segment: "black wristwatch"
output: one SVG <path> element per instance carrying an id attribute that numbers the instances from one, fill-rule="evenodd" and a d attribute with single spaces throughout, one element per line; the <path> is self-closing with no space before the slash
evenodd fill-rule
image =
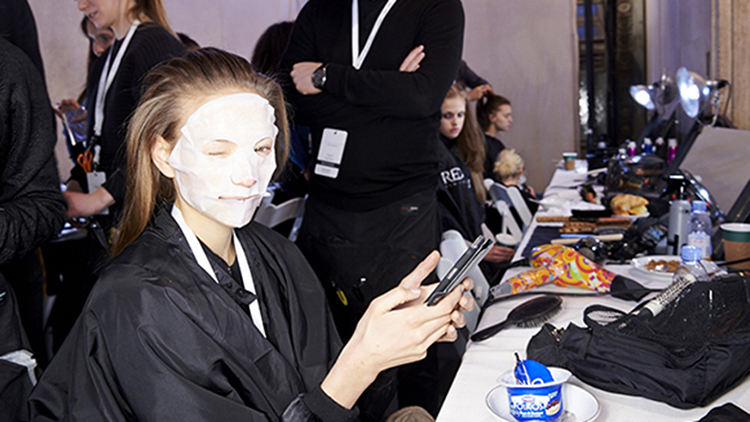
<path id="1" fill-rule="evenodd" d="M 324 89 L 327 78 L 327 64 L 323 64 L 314 71 L 311 76 L 312 83 L 315 88 L 322 90 Z"/>

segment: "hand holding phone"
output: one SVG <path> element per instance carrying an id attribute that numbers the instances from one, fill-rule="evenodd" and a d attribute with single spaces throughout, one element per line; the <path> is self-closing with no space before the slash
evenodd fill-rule
<path id="1" fill-rule="evenodd" d="M 490 250 L 494 242 L 490 239 L 486 239 L 480 235 L 474 242 L 459 258 L 441 280 L 438 286 L 429 296 L 425 302 L 428 306 L 434 306 L 444 297 L 448 294 L 463 281 L 469 271 L 482 260 Z"/>

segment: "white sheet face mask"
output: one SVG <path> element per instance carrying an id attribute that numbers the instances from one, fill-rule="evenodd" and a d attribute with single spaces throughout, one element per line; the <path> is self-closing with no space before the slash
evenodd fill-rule
<path id="1" fill-rule="evenodd" d="M 267 100 L 256 94 L 240 93 L 216 98 L 204 104 L 190 116 L 181 131 L 182 135 L 170 154 L 169 163 L 175 171 L 175 177 L 180 194 L 191 207 L 230 227 L 241 227 L 249 223 L 266 190 L 276 167 L 274 144 L 278 130 L 275 124 L 274 110 Z"/>

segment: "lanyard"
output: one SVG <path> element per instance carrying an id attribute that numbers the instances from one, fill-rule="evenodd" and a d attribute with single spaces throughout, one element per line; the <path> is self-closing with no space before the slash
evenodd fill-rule
<path id="1" fill-rule="evenodd" d="M 131 25 L 113 62 L 111 62 L 113 48 L 109 48 L 109 53 L 100 77 L 95 103 L 94 135 L 98 137 L 101 136 L 104 118 L 104 106 L 106 94 L 112 83 L 116 75 L 125 52 L 140 22 L 137 18 Z"/>
<path id="2" fill-rule="evenodd" d="M 372 28 L 362 51 L 359 51 L 359 23 L 358 0 L 352 0 L 352 65 L 356 70 L 360 69 L 365 59 L 368 54 L 375 37 L 386 16 L 394 5 L 397 0 L 389 0 L 381 11 Z"/>
<path id="3" fill-rule="evenodd" d="M 189 245 L 197 262 L 211 277 L 218 285 L 218 280 L 211 266 L 207 256 L 195 234 L 186 223 L 181 212 L 177 207 L 173 205 L 171 214 L 184 234 Z M 254 294 L 256 293 L 255 287 L 249 265 L 242 247 L 235 233 L 233 231 L 233 240 L 243 282 L 245 289 Z M 251 318 L 258 329 L 265 338 L 266 335 L 257 297 L 249 306 Z"/>

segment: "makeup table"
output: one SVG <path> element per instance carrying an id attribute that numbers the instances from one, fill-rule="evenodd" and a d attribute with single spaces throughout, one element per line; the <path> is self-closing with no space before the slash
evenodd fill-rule
<path id="1" fill-rule="evenodd" d="M 458 371 L 437 418 L 437 422 L 468 421 L 502 421 L 491 411 L 486 402 L 487 394 L 499 384 L 498 380 L 501 375 L 515 366 L 514 352 L 525 358 L 527 344 L 532 337 L 539 332 L 540 327 L 532 328 L 509 327 L 485 341 L 476 343 L 469 342 Z M 639 397 L 612 393 L 587 385 L 573 376 L 569 382 L 584 389 L 595 397 L 599 406 L 599 415 L 593 420 L 621 422 L 646 421 L 671 422 L 698 421 L 713 408 L 731 402 L 750 413 L 750 377 L 707 407 L 682 410 L 663 403 Z M 558 327 L 567 327 L 570 322 L 583 327 L 583 311 L 590 305 L 599 304 L 628 311 L 635 307 L 637 303 L 605 296 L 601 297 L 563 297 L 562 310 L 546 322 Z M 545 193 L 545 200 L 556 196 L 574 201 L 578 200 L 576 182 L 585 180 L 584 174 L 557 169 Z M 503 301 L 488 308 L 479 323 L 477 331 L 504 320 L 513 308 L 531 297 L 526 296 Z M 646 287 L 662 289 L 672 282 L 667 278 L 647 275 L 628 265 L 607 265 L 607 270 L 637 280 Z M 569 287 L 565 288 L 548 284 L 537 288 L 539 291 L 558 292 L 586 292 L 583 290 Z M 515 260 L 519 258 L 537 224 L 535 218 L 517 249 Z M 530 268 L 520 267 L 507 270 L 502 282 Z M 560 206 L 563 209 L 571 204 Z"/>

